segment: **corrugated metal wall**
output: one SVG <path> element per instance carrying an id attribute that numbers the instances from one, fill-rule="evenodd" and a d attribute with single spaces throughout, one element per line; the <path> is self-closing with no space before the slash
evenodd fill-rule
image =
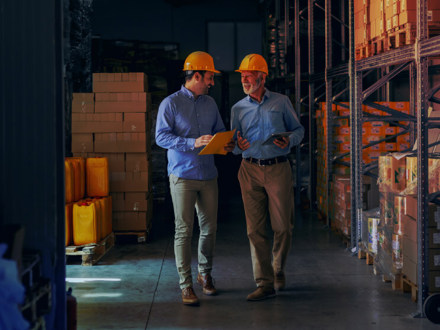
<path id="1" fill-rule="evenodd" d="M 0 103 L 1 111 L 0 130 L 1 188 L 0 203 L 0 223 L 24 224 L 25 228 L 25 248 L 37 250 L 43 254 L 43 276 L 51 278 L 53 286 L 53 308 L 46 321 L 48 329 L 63 329 L 65 322 L 65 268 L 64 235 L 64 133 L 62 24 L 63 1 L 49 0 L 0 0 Z"/>

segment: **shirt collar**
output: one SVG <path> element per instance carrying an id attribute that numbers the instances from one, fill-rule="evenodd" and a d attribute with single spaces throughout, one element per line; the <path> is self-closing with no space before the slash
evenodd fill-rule
<path id="1" fill-rule="evenodd" d="M 262 100 L 260 104 L 264 102 L 266 99 L 270 98 L 271 94 L 271 92 L 266 88 L 265 87 L 265 92 L 263 96 Z M 258 103 L 257 101 L 250 97 L 250 95 L 247 95 L 247 98 L 249 102 L 253 102 Z"/>
<path id="2" fill-rule="evenodd" d="M 186 96 L 192 100 L 195 100 L 194 94 L 188 89 L 183 85 L 182 84 L 180 92 L 181 91 L 185 96 Z M 202 96 L 201 94 L 199 97 Z"/>

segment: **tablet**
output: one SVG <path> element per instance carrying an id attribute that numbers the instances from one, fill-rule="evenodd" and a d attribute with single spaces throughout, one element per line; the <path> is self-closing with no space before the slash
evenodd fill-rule
<path id="1" fill-rule="evenodd" d="M 274 133 L 267 139 L 263 142 L 263 145 L 272 145 L 274 140 L 283 137 L 288 137 L 294 132 L 290 131 L 288 132 Z"/>

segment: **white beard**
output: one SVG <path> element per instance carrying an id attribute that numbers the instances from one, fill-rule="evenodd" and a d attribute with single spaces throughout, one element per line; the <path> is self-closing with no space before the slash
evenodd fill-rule
<path id="1" fill-rule="evenodd" d="M 246 95 L 250 95 L 254 93 L 259 87 L 260 89 L 261 84 L 261 80 L 260 78 L 256 80 L 255 85 L 247 84 L 245 85 L 249 85 L 249 88 L 246 88 L 244 84 L 243 86 L 243 90 Z"/>

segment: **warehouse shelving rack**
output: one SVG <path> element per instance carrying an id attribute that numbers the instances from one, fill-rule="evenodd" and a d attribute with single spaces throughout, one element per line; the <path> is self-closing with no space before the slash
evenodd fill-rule
<path id="1" fill-rule="evenodd" d="M 354 32 L 354 0 L 348 0 L 348 26 L 344 20 L 344 6 L 341 6 L 341 20 L 332 14 L 331 0 L 325 0 L 324 8 L 315 0 L 308 0 L 308 52 L 309 56 L 308 75 L 309 84 L 308 95 L 301 100 L 302 104 L 308 97 L 309 118 L 310 168 L 315 169 L 311 174 L 309 188 L 312 206 L 316 198 L 316 168 L 314 164 L 314 150 L 316 150 L 315 133 L 315 112 L 319 98 L 325 95 L 326 109 L 331 109 L 333 103 L 337 103 L 338 98 L 348 91 L 349 95 L 351 138 L 350 163 L 350 176 L 352 196 L 351 205 L 351 245 L 353 253 L 357 251 L 360 238 L 360 223 L 362 216 L 362 175 L 372 175 L 371 171 L 377 164 L 362 166 L 362 122 L 371 120 L 392 121 L 405 121 L 413 123 L 404 128 L 404 132 L 411 131 L 417 139 L 417 152 L 418 184 L 417 188 L 418 226 L 418 276 L 417 280 L 418 292 L 418 316 L 426 316 L 422 306 L 428 296 L 428 207 L 428 203 L 437 196 L 428 196 L 428 146 L 428 128 L 439 127 L 439 123 L 427 116 L 428 101 L 440 104 L 440 98 L 435 96 L 440 89 L 440 85 L 429 91 L 428 76 L 428 57 L 440 55 L 440 36 L 429 38 L 427 28 L 427 0 L 417 1 L 417 36 L 414 44 L 392 50 L 378 55 L 355 61 Z M 410 86 L 410 115 L 402 114 L 391 109 L 365 100 L 373 93 L 386 84 L 404 70 L 408 70 Z M 320 73 L 315 73 L 314 26 L 314 7 L 322 8 L 325 12 L 325 71 Z M 348 28 L 348 62 L 332 67 L 332 19 L 341 22 L 341 34 L 344 35 L 344 29 Z M 332 171 L 332 162 L 340 162 L 340 157 L 335 157 L 330 147 L 332 145 L 331 134 L 327 134 L 327 155 L 328 165 L 326 170 L 327 196 L 329 196 L 329 187 Z M 387 73 L 368 88 L 363 89 L 363 77 L 377 69 Z M 362 112 L 362 104 L 367 104 L 389 114 L 388 116 L 378 118 Z M 326 116 L 328 133 L 332 131 L 334 118 L 332 111 L 328 111 Z M 316 91 L 324 86 L 317 83 L 324 80 L 325 84 L 325 94 L 315 97 Z M 348 81 L 348 86 L 333 95 L 336 85 L 341 85 Z M 301 51 L 299 44 L 295 49 L 295 58 L 300 58 Z M 295 91 L 300 92 L 299 79 L 295 79 Z M 295 10 L 295 21 L 299 23 L 299 10 Z M 295 67 L 295 76 L 300 77 L 299 68 Z M 327 224 L 329 225 L 328 201 L 327 197 Z M 295 0 L 295 7 L 299 6 L 299 0 Z M 336 84 L 333 83 L 336 78 L 341 80 Z M 300 26 L 296 23 L 295 28 Z"/>

